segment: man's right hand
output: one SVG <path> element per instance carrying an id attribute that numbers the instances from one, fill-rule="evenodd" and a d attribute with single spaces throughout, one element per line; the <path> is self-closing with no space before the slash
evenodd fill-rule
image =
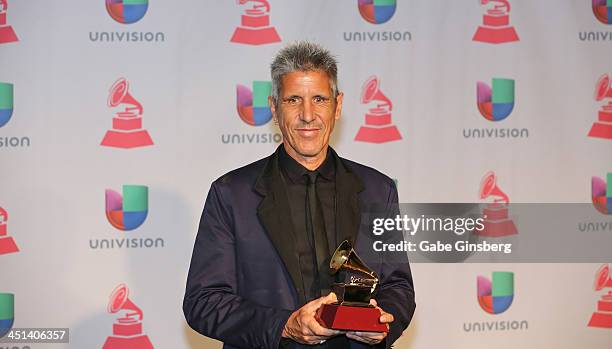
<path id="1" fill-rule="evenodd" d="M 282 335 L 283 338 L 289 338 L 299 343 L 312 345 L 315 344 L 320 344 L 330 338 L 345 332 L 334 330 L 326 328 L 320 325 L 315 318 L 318 308 L 324 304 L 329 304 L 337 301 L 335 293 L 331 293 L 327 296 L 318 298 L 304 305 L 304 306 L 292 313 L 284 327 Z"/>

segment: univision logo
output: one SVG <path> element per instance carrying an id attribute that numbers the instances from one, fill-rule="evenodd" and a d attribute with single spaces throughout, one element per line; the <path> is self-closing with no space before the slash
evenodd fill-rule
<path id="1" fill-rule="evenodd" d="M 514 299 L 514 273 L 503 271 L 494 271 L 491 279 L 481 276 L 477 276 L 477 300 L 482 310 L 489 314 L 498 315 L 504 313 L 511 305 Z M 523 330 L 528 330 L 529 325 L 527 320 L 495 320 L 493 321 L 485 321 L 467 322 L 463 324 L 463 328 L 464 332 L 510 331 Z"/>
<path id="2" fill-rule="evenodd" d="M 493 78 L 490 85 L 479 80 L 476 85 L 476 105 L 482 117 L 489 121 L 496 122 L 504 120 L 510 116 L 514 109 L 515 103 L 515 80 L 506 78 Z M 516 128 L 474 128 L 472 129 L 463 129 L 464 138 L 529 138 L 529 130 L 525 128 L 520 129 Z"/>
<path id="3" fill-rule="evenodd" d="M 236 88 L 237 102 L 237 111 L 241 120 L 251 126 L 259 126 L 264 125 L 270 121 L 272 114 L 268 102 L 271 90 L 271 81 L 253 81 L 252 86 L 252 90 L 246 86 L 238 84 Z"/>
<path id="4" fill-rule="evenodd" d="M 506 311 L 512 304 L 514 297 L 514 273 L 510 272 L 492 272 L 492 279 L 489 279 L 483 276 L 477 276 L 477 291 L 478 303 L 483 310 L 490 314 L 500 314 Z"/>
<path id="5" fill-rule="evenodd" d="M 135 185 L 123 185 L 121 193 L 111 189 L 105 189 L 105 211 L 108 222 L 115 228 L 123 232 L 135 230 L 141 226 L 146 220 L 148 213 L 148 187 L 143 185 Z M 122 237 L 109 239 L 105 238 L 99 239 L 89 239 L 89 245 L 90 249 L 120 249 L 125 248 L 129 249 L 146 248 L 161 248 L 165 247 L 165 242 L 163 238 L 137 237 L 126 238 L 123 234 Z"/>
<path id="6" fill-rule="evenodd" d="M 6 335 L 11 329 L 13 325 L 14 321 L 14 294 L 8 293 L 0 293 L 0 338 Z"/>
<path id="7" fill-rule="evenodd" d="M 121 24 L 133 24 L 141 20 L 147 12 L 148 8 L 148 0 L 105 0 L 107 13 L 112 19 Z M 92 42 L 165 42 L 165 33 L 161 32 L 122 31 L 89 31 L 89 40 Z"/>
<path id="8" fill-rule="evenodd" d="M 359 11 L 363 19 L 373 24 L 381 24 L 386 22 L 390 20 L 393 16 L 396 10 L 397 5 L 395 0 L 358 0 L 358 5 Z"/>
<path id="9" fill-rule="evenodd" d="M 123 24 L 129 24 L 136 23 L 144 17 L 148 8 L 148 0 L 106 0 L 106 8 L 109 15 L 116 21 Z"/>
<path id="10" fill-rule="evenodd" d="M 146 219 L 148 212 L 148 187 L 143 185 L 123 185 L 121 194 L 111 189 L 106 189 L 105 193 L 106 213 L 106 217 L 113 227 L 123 231 L 131 231 L 141 226 Z"/>
<path id="11" fill-rule="evenodd" d="M 272 113 L 268 101 L 271 91 L 271 81 L 253 81 L 251 87 L 240 84 L 236 85 L 236 108 L 239 118 L 245 123 L 250 126 L 263 126 L 269 123 L 272 117 Z M 280 133 L 269 133 L 249 133 L 221 134 L 221 142 L 224 144 L 242 144 L 265 143 L 281 143 L 282 137 Z"/>
<path id="12" fill-rule="evenodd" d="M 358 0 L 357 4 L 360 15 L 366 21 L 371 24 L 379 25 L 388 22 L 396 12 L 397 4 L 397 0 Z M 412 35 L 410 31 L 391 31 L 386 30 L 382 31 L 345 31 L 342 38 L 346 41 L 366 42 L 375 41 L 412 41 Z"/>
<path id="13" fill-rule="evenodd" d="M 511 114 L 514 107 L 515 99 L 515 81 L 511 79 L 499 78 L 492 78 L 492 87 L 483 82 L 477 82 L 477 101 L 478 109 L 483 117 L 490 121 L 500 121 L 505 119 Z"/>
<path id="14" fill-rule="evenodd" d="M 606 24 L 612 24 L 612 1 L 606 0 L 592 0 L 592 9 L 595 16 L 601 23 Z"/>
<path id="15" fill-rule="evenodd" d="M 608 215 L 612 214 L 612 171 L 607 174 L 607 181 L 599 177 L 593 176 L 592 179 L 592 201 L 594 206 L 597 210 L 603 214 Z"/>
<path id="16" fill-rule="evenodd" d="M 13 84 L 0 82 L 0 127 L 2 127 L 8 123 L 13 113 L 13 99 L 14 89 Z"/>
<path id="17" fill-rule="evenodd" d="M 10 121 L 14 111 L 14 87 L 12 83 L 0 82 L 0 128 L 4 127 Z M 0 148 L 7 148 L 30 147 L 30 138 L 26 136 L 20 137 L 4 137 L 0 136 Z"/>

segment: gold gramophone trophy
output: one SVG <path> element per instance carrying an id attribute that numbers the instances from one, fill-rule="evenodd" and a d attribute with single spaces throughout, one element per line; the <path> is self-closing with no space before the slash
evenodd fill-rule
<path id="1" fill-rule="evenodd" d="M 333 329 L 378 332 L 388 332 L 387 325 L 379 321 L 381 311 L 370 304 L 370 299 L 378 284 L 378 277 L 356 254 L 350 242 L 345 239 L 336 250 L 331 259 L 330 264 L 331 273 L 335 274 L 342 270 L 350 275 L 350 283 L 335 283 L 332 287 L 332 291 L 336 294 L 338 301 L 335 303 L 322 305 L 318 310 L 316 316 L 318 322 L 325 327 Z"/>

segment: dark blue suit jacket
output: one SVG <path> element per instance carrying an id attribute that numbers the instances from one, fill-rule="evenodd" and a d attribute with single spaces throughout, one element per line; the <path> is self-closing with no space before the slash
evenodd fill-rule
<path id="1" fill-rule="evenodd" d="M 279 169 L 277 151 L 271 156 L 230 172 L 213 182 L 204 207 L 194 248 L 186 287 L 183 308 L 187 322 L 196 331 L 206 336 L 223 341 L 226 348 L 278 348 L 283 328 L 291 313 L 305 303 L 300 289 L 302 282 L 298 257 L 294 251 L 295 242 L 288 204 Z M 407 258 L 404 254 L 375 253 L 372 248 L 371 233 L 359 232 L 362 218 L 361 209 L 366 205 L 378 203 L 396 212 L 397 192 L 393 180 L 373 169 L 341 158 L 329 147 L 336 160 L 337 229 L 341 241 L 345 238 L 351 240 L 358 255 L 379 275 L 380 282 L 376 297 L 380 307 L 395 317 L 384 345 L 388 348 L 409 324 L 415 309 L 413 282 Z M 402 236 L 386 236 L 387 240 L 399 240 Z"/>

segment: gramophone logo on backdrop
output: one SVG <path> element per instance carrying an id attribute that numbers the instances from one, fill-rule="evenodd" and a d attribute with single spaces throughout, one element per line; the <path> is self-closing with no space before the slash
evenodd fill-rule
<path id="1" fill-rule="evenodd" d="M 607 174 L 606 180 L 599 177 L 593 176 L 592 179 L 592 201 L 594 206 L 597 210 L 603 214 L 609 215 L 612 214 L 612 171 Z"/>
<path id="2" fill-rule="evenodd" d="M 612 24 L 612 1 L 608 0 L 592 0 L 592 6 L 593 12 L 595 16 L 601 23 L 606 24 Z"/>
<path id="3" fill-rule="evenodd" d="M 13 325 L 14 321 L 14 294 L 8 293 L 0 293 L 0 338 L 6 335 L 11 329 Z"/>
<path id="4" fill-rule="evenodd" d="M 397 127 L 392 122 L 392 118 L 391 111 L 393 106 L 391 101 L 380 89 L 379 79 L 375 76 L 372 76 L 367 79 L 362 88 L 361 99 L 361 104 L 374 105 L 365 113 L 365 125 L 361 126 L 355 138 L 356 141 L 375 143 L 383 143 L 393 141 L 401 140 L 402 138 Z"/>
<path id="5" fill-rule="evenodd" d="M 513 26 L 511 26 L 509 21 L 510 5 L 509 1 L 505 0 L 480 0 L 481 5 L 487 6 L 485 14 L 483 16 L 483 23 L 478 28 L 472 39 L 474 41 L 496 44 L 519 41 L 519 38 Z"/>
<path id="6" fill-rule="evenodd" d="M 480 231 L 475 231 L 474 235 L 478 235 L 486 237 L 500 237 L 518 234 L 515 224 L 509 217 L 509 197 L 499 187 L 497 183 L 497 177 L 493 171 L 488 171 L 483 177 L 480 184 L 479 197 L 482 201 L 491 198 L 494 200 L 489 202 L 483 210 L 484 225 L 484 229 Z"/>
<path id="7" fill-rule="evenodd" d="M 142 121 L 143 107 L 137 100 L 133 98 L 129 92 L 129 86 L 128 81 L 124 78 L 119 78 L 112 86 L 109 92 L 108 103 L 108 107 L 112 108 L 124 105 L 125 109 L 116 113 L 112 123 L 112 130 L 107 131 L 101 143 L 104 146 L 120 148 L 126 149 L 153 145 L 153 142 L 147 130 L 142 128 Z"/>
<path id="8" fill-rule="evenodd" d="M 599 102 L 608 102 L 605 104 L 601 105 L 598 114 L 598 121 L 594 122 L 588 134 L 589 137 L 608 139 L 612 139 L 612 90 L 609 74 L 604 74 L 599 79 L 596 85 L 594 99 Z"/>
<path id="9" fill-rule="evenodd" d="M 515 81 L 511 79 L 501 78 L 492 78 L 492 87 L 483 82 L 477 82 L 477 106 L 482 116 L 489 121 L 500 121 L 508 117 L 512 112 L 515 102 Z"/>
<path id="10" fill-rule="evenodd" d="M 11 26 L 7 24 L 7 18 L 8 0 L 0 0 L 0 44 L 13 42 L 17 42 L 18 40 L 15 32 Z"/>
<path id="11" fill-rule="evenodd" d="M 106 8 L 109 15 L 116 21 L 123 24 L 131 24 L 137 22 L 145 16 L 148 8 L 148 0 L 106 0 Z"/>
<path id="12" fill-rule="evenodd" d="M 13 103 L 13 95 L 14 91 L 13 84 L 0 82 L 0 127 L 2 127 L 8 123 L 13 113 L 14 106 Z"/>
<path id="13" fill-rule="evenodd" d="M 238 5 L 244 5 L 252 1 L 252 7 L 246 8 L 241 17 L 241 25 L 236 28 L 230 40 L 231 42 L 252 45 L 260 45 L 280 42 L 281 40 L 275 28 L 270 25 L 270 20 L 269 16 L 270 10 L 270 5 L 268 1 L 264 0 L 237 0 Z"/>
<path id="14" fill-rule="evenodd" d="M 112 291 L 107 308 L 108 313 L 113 314 L 122 314 L 122 316 L 115 319 L 112 330 L 112 335 L 108 336 L 104 344 L 102 349 L 153 349 L 153 346 L 147 335 L 143 333 L 143 311 L 129 299 L 129 288 L 124 284 L 120 284 Z"/>
<path id="15" fill-rule="evenodd" d="M 237 112 L 242 121 L 252 126 L 259 126 L 264 125 L 270 121 L 272 114 L 268 102 L 268 98 L 271 92 L 271 81 L 253 81 L 252 85 L 252 89 L 246 86 L 238 84 L 236 88 L 237 100 Z"/>
<path id="16" fill-rule="evenodd" d="M 109 223 L 119 230 L 126 231 L 134 230 L 142 225 L 146 219 L 148 212 L 148 187 L 143 185 L 123 185 L 121 194 L 111 189 L 106 189 L 105 193 L 106 215 Z"/>
<path id="17" fill-rule="evenodd" d="M 0 207 L 0 255 L 19 252 L 19 249 L 16 244 L 14 240 L 8 233 L 8 212 L 4 208 Z"/>
<path id="18" fill-rule="evenodd" d="M 492 273 L 492 279 L 489 279 L 483 276 L 477 276 L 477 296 L 480 307 L 489 314 L 500 314 L 506 311 L 512 304 L 514 296 L 514 273 L 510 272 L 501 272 L 497 271 Z"/>
<path id="19" fill-rule="evenodd" d="M 361 15 L 364 19 L 370 23 L 375 24 L 381 24 L 386 22 L 390 20 L 393 16 L 396 10 L 397 5 L 395 0 L 358 0 L 358 5 L 359 11 Z"/>
<path id="20" fill-rule="evenodd" d="M 612 329 L 612 274 L 610 273 L 610 269 L 608 265 L 604 263 L 599 269 L 595 275 L 594 290 L 597 292 L 604 290 L 599 301 L 597 303 L 597 310 L 592 315 L 588 324 L 589 327 L 605 328 Z M 609 289 L 606 295 L 605 291 L 606 289 Z"/>

